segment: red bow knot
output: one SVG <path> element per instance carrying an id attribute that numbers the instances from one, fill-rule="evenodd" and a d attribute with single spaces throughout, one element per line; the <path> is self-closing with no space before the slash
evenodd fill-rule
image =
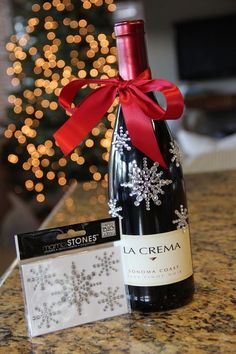
<path id="1" fill-rule="evenodd" d="M 152 123 L 152 119 L 156 120 L 177 119 L 182 115 L 184 106 L 183 98 L 177 86 L 165 80 L 159 79 L 150 79 L 150 71 L 148 68 L 134 80 L 124 80 L 119 76 L 113 79 L 80 79 L 72 81 L 62 89 L 59 99 L 59 104 L 73 115 L 55 132 L 54 137 L 65 155 L 69 153 L 82 141 L 105 114 L 112 104 L 118 93 L 127 129 L 133 145 L 151 159 L 158 162 L 162 167 L 167 168 L 166 163 L 162 155 L 155 136 Z M 75 108 L 71 107 L 74 98 L 77 93 L 84 85 L 93 83 L 103 85 L 87 95 Z M 146 92 L 159 91 L 164 95 L 166 102 L 166 108 L 165 110 L 149 97 Z"/>
<path id="2" fill-rule="evenodd" d="M 132 84 L 133 80 L 124 80 L 120 77 L 119 76 L 118 87 L 118 92 L 122 92 L 123 91 Z"/>

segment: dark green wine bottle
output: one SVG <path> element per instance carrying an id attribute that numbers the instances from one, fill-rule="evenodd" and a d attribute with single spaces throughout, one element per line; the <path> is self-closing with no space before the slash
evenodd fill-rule
<path id="1" fill-rule="evenodd" d="M 146 312 L 166 310 L 187 304 L 193 298 L 194 286 L 187 209 L 186 196 L 179 149 L 171 134 L 165 121 L 153 121 L 154 132 L 163 157 L 168 164 L 168 169 L 162 168 L 158 163 L 151 160 L 132 145 L 121 108 L 119 106 L 113 134 L 109 163 L 109 206 L 111 215 L 121 217 L 123 236 L 123 256 L 125 272 L 125 277 L 132 309 Z M 122 78 L 126 80 L 134 79 L 148 67 L 144 35 L 144 25 L 142 20 L 121 22 L 115 25 L 115 30 L 117 41 L 119 72 Z M 155 100 L 154 94 L 150 93 L 150 97 Z"/>

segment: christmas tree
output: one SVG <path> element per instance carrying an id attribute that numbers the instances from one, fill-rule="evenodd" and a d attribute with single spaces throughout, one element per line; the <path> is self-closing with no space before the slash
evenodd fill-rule
<path id="1" fill-rule="evenodd" d="M 114 120 L 114 111 L 115 103 L 106 116 L 83 142 L 68 157 L 64 157 L 53 138 L 53 134 L 65 121 L 67 117 L 63 109 L 58 106 L 58 97 L 62 88 L 73 79 L 82 78 L 106 78 L 115 76 L 116 51 L 111 22 L 112 12 L 116 9 L 113 0 L 54 0 L 50 2 L 40 1 L 27 1 L 16 9 L 14 19 L 15 32 L 6 45 L 11 64 L 6 73 L 11 76 L 12 92 L 10 92 L 5 133 L 5 142 L 2 153 L 2 159 L 6 161 L 10 170 L 11 181 L 15 186 L 15 191 L 22 196 L 35 197 L 38 202 L 44 202 L 47 196 L 56 189 L 66 187 L 74 180 L 82 181 L 87 180 L 106 181 L 108 154 Z M 78 101 L 88 92 L 88 86 L 78 94 Z M 94 89 L 97 85 L 91 85 Z"/>

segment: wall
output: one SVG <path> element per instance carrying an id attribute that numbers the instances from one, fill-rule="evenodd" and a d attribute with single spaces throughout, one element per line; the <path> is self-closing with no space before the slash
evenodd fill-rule
<path id="1" fill-rule="evenodd" d="M 236 13 L 236 0 L 177 0 L 143 0 L 145 14 L 147 38 L 148 42 L 149 61 L 153 73 L 153 77 L 162 77 L 177 83 L 178 79 L 174 42 L 174 35 L 172 25 L 173 23 L 181 20 L 227 14 L 234 12 Z M 226 80 L 226 82 L 220 82 L 223 86 L 227 86 L 228 89 L 233 88 L 236 92 L 236 80 Z"/>

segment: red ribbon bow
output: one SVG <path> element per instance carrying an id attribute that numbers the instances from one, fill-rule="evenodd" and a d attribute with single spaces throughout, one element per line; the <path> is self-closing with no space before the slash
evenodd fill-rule
<path id="1" fill-rule="evenodd" d="M 72 81 L 62 89 L 59 99 L 59 104 L 73 115 L 55 132 L 54 137 L 65 155 L 69 153 L 81 142 L 104 115 L 112 104 L 118 93 L 127 129 L 133 145 L 151 159 L 158 162 L 162 167 L 167 168 L 166 163 L 162 155 L 155 136 L 152 123 L 152 119 L 156 120 L 177 119 L 182 115 L 184 105 L 183 98 L 179 90 L 174 84 L 162 79 L 150 79 L 150 70 L 148 68 L 133 80 L 123 80 L 120 76 L 113 79 L 80 79 Z M 103 85 L 90 93 L 74 108 L 70 107 L 76 94 L 84 85 L 94 83 Z M 145 94 L 152 91 L 160 91 L 164 96 L 166 100 L 166 109 L 161 108 L 158 104 Z"/>

